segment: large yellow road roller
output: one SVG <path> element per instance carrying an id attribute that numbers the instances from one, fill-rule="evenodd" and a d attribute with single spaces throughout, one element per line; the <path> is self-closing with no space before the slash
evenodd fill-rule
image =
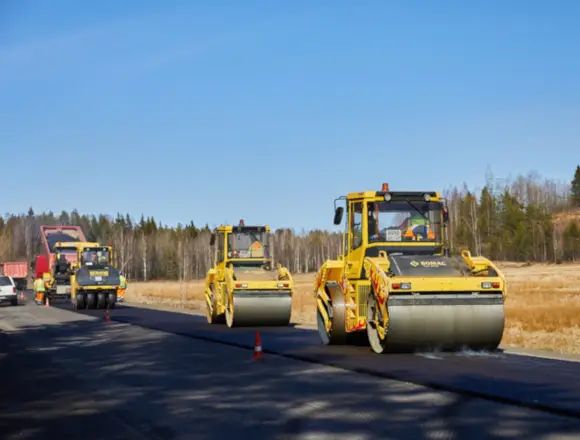
<path id="1" fill-rule="evenodd" d="M 346 204 L 346 224 L 343 237 L 343 252 L 339 259 L 326 261 L 319 270 L 315 284 L 318 330 L 324 344 L 347 344 L 365 332 L 372 350 L 377 353 L 431 349 L 451 350 L 464 348 L 479 349 L 496 349 L 500 342 L 504 325 L 504 300 L 506 292 L 505 278 L 497 267 L 486 258 L 472 256 L 466 249 L 456 256 L 450 256 L 446 238 L 448 215 L 444 198 L 437 192 L 392 192 L 384 183 L 381 191 L 354 192 L 335 200 L 334 224 L 341 224 Z"/>
<path id="2" fill-rule="evenodd" d="M 288 270 L 280 265 L 273 266 L 273 261 L 270 255 L 269 226 L 245 226 L 242 220 L 238 226 L 226 225 L 217 227 L 212 235 L 211 244 L 214 249 L 214 266 L 207 273 L 205 284 L 205 296 L 207 307 L 207 319 L 210 324 L 225 321 L 229 327 L 244 326 L 288 325 L 290 320 L 293 285 L 292 277 Z"/>

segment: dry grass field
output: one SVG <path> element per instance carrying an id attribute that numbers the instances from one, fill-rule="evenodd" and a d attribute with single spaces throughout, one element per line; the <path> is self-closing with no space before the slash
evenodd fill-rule
<path id="1" fill-rule="evenodd" d="M 506 303 L 506 323 L 502 343 L 505 347 L 519 347 L 551 350 L 556 352 L 580 354 L 580 264 L 568 264 L 554 265 L 540 264 L 528 265 L 504 263 L 502 267 L 508 280 L 508 295 Z"/>
<path id="2" fill-rule="evenodd" d="M 508 280 L 508 297 L 506 303 L 506 326 L 501 346 L 549 350 L 564 353 L 580 354 L 580 264 L 545 265 L 541 264 L 528 265 L 519 263 L 504 263 L 500 265 Z M 151 305 L 155 307 L 183 309 L 195 313 L 204 313 L 205 309 L 203 297 L 203 280 L 182 283 L 158 281 L 130 284 L 126 296 L 127 302 Z M 293 301 L 292 321 L 298 323 L 311 326 L 315 324 L 315 304 L 312 292 L 314 274 L 301 274 L 294 277 L 296 289 Z"/>

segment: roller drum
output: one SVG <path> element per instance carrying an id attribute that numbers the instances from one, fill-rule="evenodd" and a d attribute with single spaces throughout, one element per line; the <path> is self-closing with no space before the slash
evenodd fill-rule
<path id="1" fill-rule="evenodd" d="M 229 327 L 240 326 L 284 326 L 289 324 L 291 312 L 291 295 L 289 291 L 247 291 L 239 292 L 234 291 L 233 298 L 233 316 L 227 317 Z"/>
<path id="2" fill-rule="evenodd" d="M 386 351 L 411 351 L 425 348 L 454 349 L 466 348 L 477 349 L 496 349 L 501 340 L 504 326 L 504 313 L 503 298 L 501 294 L 485 294 L 475 295 L 467 294 L 431 294 L 389 296 L 388 309 L 389 319 L 385 345 Z"/>

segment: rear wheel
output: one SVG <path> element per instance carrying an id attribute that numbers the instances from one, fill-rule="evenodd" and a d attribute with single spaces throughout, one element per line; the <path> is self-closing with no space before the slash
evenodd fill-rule
<path id="1" fill-rule="evenodd" d="M 117 301 L 117 297 L 116 293 L 109 293 L 106 297 L 106 307 L 110 309 L 116 308 L 115 307 Z"/>
<path id="2" fill-rule="evenodd" d="M 370 346 L 374 352 L 380 354 L 385 352 L 387 347 L 386 336 L 387 329 L 383 326 L 381 314 L 373 294 L 371 293 L 368 298 L 367 305 L 367 335 Z"/>
<path id="3" fill-rule="evenodd" d="M 234 306 L 234 302 L 233 297 L 231 300 L 228 298 L 226 307 L 225 318 L 227 326 L 231 328 L 235 326 L 235 320 L 234 311 L 235 307 Z"/>
<path id="4" fill-rule="evenodd" d="M 317 311 L 317 324 L 319 335 L 323 344 L 325 345 L 329 345 L 331 340 L 331 336 L 329 331 L 327 331 L 324 321 L 324 320 L 320 312 L 321 311 Z"/>
<path id="5" fill-rule="evenodd" d="M 206 317 L 209 324 L 215 324 L 224 322 L 224 318 L 223 314 L 218 316 L 217 312 L 216 295 L 212 285 L 211 292 L 211 296 L 210 298 L 211 306 L 206 303 Z"/>
<path id="6" fill-rule="evenodd" d="M 85 309 L 86 307 L 86 295 L 82 293 L 77 293 L 75 299 L 76 299 L 75 308 L 76 310 Z"/>
<path id="7" fill-rule="evenodd" d="M 107 301 L 107 294 L 102 292 L 99 292 L 97 295 L 97 308 L 99 309 L 103 309 L 106 307 Z"/>
<path id="8" fill-rule="evenodd" d="M 96 299 L 96 294 L 92 292 L 86 294 L 86 307 L 89 309 L 93 309 L 96 307 L 97 297 Z"/>
<path id="9" fill-rule="evenodd" d="M 317 311 L 318 332 L 324 345 L 338 345 L 347 343 L 345 324 L 345 309 L 344 296 L 340 287 L 337 283 L 329 283 L 327 286 L 327 291 L 332 301 L 331 309 L 329 315 L 331 322 L 330 330 L 326 328 L 324 321 L 319 311 Z"/>

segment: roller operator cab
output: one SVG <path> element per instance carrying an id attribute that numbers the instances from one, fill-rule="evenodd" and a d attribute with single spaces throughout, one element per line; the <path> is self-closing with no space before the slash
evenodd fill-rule
<path id="1" fill-rule="evenodd" d="M 72 303 L 76 309 L 95 309 L 114 308 L 117 301 L 117 291 L 120 285 L 120 272 L 112 265 L 113 257 L 112 248 L 109 246 L 103 246 L 97 243 L 84 243 L 78 242 L 76 258 L 77 262 L 70 278 L 70 283 L 71 287 L 70 294 Z"/>
<path id="2" fill-rule="evenodd" d="M 341 224 L 344 216 L 343 252 L 339 259 L 326 261 L 318 272 L 315 284 L 317 303 L 317 321 L 320 336 L 324 344 L 345 344 L 365 334 L 373 351 L 380 353 L 391 351 L 411 351 L 425 349 L 495 349 L 501 340 L 504 324 L 505 279 L 499 269 L 486 258 L 473 256 L 466 250 L 457 256 L 449 255 L 446 237 L 448 216 L 445 201 L 438 192 L 392 192 L 385 183 L 382 190 L 352 193 L 335 201 L 335 224 Z"/>
<path id="3" fill-rule="evenodd" d="M 268 226 L 245 226 L 242 220 L 238 226 L 227 225 L 216 228 L 212 235 L 210 244 L 213 248 L 214 266 L 207 273 L 205 285 L 205 296 L 207 308 L 208 323 L 226 322 L 228 326 L 288 325 L 290 319 L 293 284 L 292 278 L 288 270 L 280 265 L 274 266 L 270 250 L 270 230 Z"/>

